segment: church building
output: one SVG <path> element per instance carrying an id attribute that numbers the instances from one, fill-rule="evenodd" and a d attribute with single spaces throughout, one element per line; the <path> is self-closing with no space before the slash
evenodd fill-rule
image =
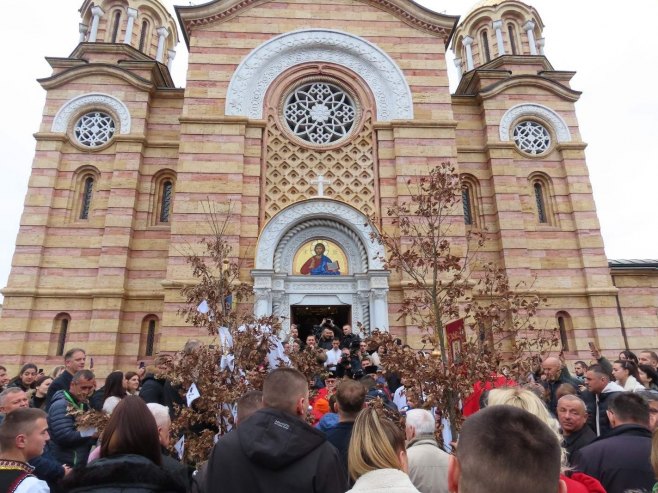
<path id="1" fill-rule="evenodd" d="M 616 358 L 618 350 L 657 347 L 658 263 L 630 261 L 607 262 L 575 110 L 581 92 L 571 87 L 572 67 L 554 67 L 544 54 L 543 22 L 537 9 L 518 0 L 484 0 L 460 17 L 436 13 L 409 0 L 216 0 L 200 5 L 175 7 L 176 18 L 156 0 L 83 0 L 78 44 L 70 55 L 48 58 L 53 74 L 38 81 L 47 93 L 41 126 L 36 134 L 36 151 L 0 323 L 6 364 L 17 365 L 29 361 L 48 367 L 58 364 L 67 348 L 85 347 L 99 371 L 131 367 L 161 351 L 178 351 L 188 338 L 206 335 L 183 322 L 181 288 L 195 281 L 184 255 L 210 234 L 209 211 L 231 215 L 227 237 L 243 267 L 242 280 L 253 284 L 255 314 L 276 314 L 306 330 L 323 318 L 391 331 L 417 348 L 420 334 L 397 316 L 409 283 L 384 267 L 379 246 L 371 241 L 371 232 L 387 227 L 386 208 L 409 198 L 407 183 L 441 162 L 453 163 L 463 179 L 463 214 L 452 233 L 459 244 L 470 230 L 488 230 L 487 258 L 504 267 L 513 285 L 524 280 L 549 301 L 540 313 L 540 325 L 559 327 L 567 359 L 589 359 L 590 340 Z M 190 52 L 184 89 L 176 87 L 169 72 L 183 43 Z M 450 92 L 446 53 L 453 50 L 460 80 L 455 93 Z"/>

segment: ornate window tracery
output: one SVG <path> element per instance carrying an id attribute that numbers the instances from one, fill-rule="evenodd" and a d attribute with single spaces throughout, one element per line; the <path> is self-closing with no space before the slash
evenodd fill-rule
<path id="1" fill-rule="evenodd" d="M 337 85 L 322 81 L 315 81 L 300 86 L 290 93 L 286 99 L 283 109 L 283 117 L 289 129 L 294 135 L 303 140 L 315 144 L 330 144 L 338 141 L 349 135 L 354 125 L 357 115 L 357 109 L 355 103 L 350 95 Z"/>
<path id="2" fill-rule="evenodd" d="M 88 147 L 98 147 L 103 145 L 109 141 L 113 136 L 116 129 L 114 119 L 107 113 L 100 111 L 93 111 L 84 114 L 79 118 L 74 127 L 74 134 L 78 142 L 82 145 Z"/>
<path id="3" fill-rule="evenodd" d="M 543 153 L 550 147 L 551 141 L 550 133 L 544 126 L 533 120 L 524 120 L 516 125 L 513 132 L 513 138 L 516 145 L 520 150 L 533 155 L 538 155 Z"/>

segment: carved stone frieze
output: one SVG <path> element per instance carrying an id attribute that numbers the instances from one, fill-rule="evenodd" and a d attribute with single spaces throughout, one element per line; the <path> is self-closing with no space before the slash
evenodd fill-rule
<path id="1" fill-rule="evenodd" d="M 119 134 L 129 134 L 131 129 L 131 115 L 126 105 L 121 101 L 113 96 L 100 93 L 89 93 L 72 98 L 63 105 L 56 114 L 51 127 L 51 131 L 60 133 L 67 131 L 71 118 L 84 109 L 109 109 L 119 120 Z"/>
<path id="2" fill-rule="evenodd" d="M 410 89 L 400 68 L 385 52 L 375 45 L 356 35 L 335 30 L 321 29 L 308 29 L 282 34 L 264 43 L 255 49 L 240 63 L 230 82 L 227 95 L 225 111 L 226 115 L 244 116 L 262 120 L 265 95 L 272 82 L 282 73 L 292 67 L 307 62 L 326 62 L 344 66 L 359 74 L 369 87 L 377 103 L 377 118 L 380 122 L 398 119 L 413 119 L 413 106 Z"/>

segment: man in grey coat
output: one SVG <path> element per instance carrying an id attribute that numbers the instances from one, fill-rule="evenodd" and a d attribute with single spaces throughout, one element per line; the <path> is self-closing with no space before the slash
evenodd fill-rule
<path id="1" fill-rule="evenodd" d="M 449 455 L 440 448 L 434 437 L 435 427 L 435 419 L 431 412 L 421 409 L 411 409 L 406 414 L 406 430 L 409 477 L 416 488 L 422 493 L 448 493 L 448 471 Z"/>

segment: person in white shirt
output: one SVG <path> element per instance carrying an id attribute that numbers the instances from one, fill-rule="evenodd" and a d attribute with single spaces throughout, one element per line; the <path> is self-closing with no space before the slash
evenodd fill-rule
<path id="1" fill-rule="evenodd" d="M 332 348 L 326 351 L 327 359 L 324 364 L 327 369 L 335 371 L 336 370 L 336 366 L 340 361 L 342 353 L 340 346 L 340 339 L 335 337 L 332 341 Z"/>

